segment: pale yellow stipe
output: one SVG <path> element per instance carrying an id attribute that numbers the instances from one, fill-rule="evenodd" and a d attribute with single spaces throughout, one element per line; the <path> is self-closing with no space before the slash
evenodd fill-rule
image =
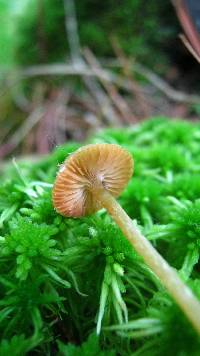
<path id="1" fill-rule="evenodd" d="M 62 215 L 72 217 L 79 217 L 93 213 L 103 207 L 107 210 L 139 255 L 142 256 L 145 262 L 158 277 L 163 285 L 179 306 L 190 321 L 196 331 L 200 334 L 200 303 L 189 288 L 183 283 L 177 273 L 163 258 L 142 234 L 115 199 L 121 193 L 131 177 L 133 172 L 133 161 L 131 155 L 125 150 L 118 145 L 110 144 L 96 144 L 86 146 L 78 150 L 67 159 L 61 167 L 56 179 L 53 190 L 53 203 L 56 210 Z"/>

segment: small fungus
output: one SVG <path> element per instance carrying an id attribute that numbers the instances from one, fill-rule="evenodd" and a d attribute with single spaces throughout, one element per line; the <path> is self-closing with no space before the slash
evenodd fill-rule
<path id="1" fill-rule="evenodd" d="M 157 276 L 173 298 L 188 318 L 198 333 L 200 334 L 200 303 L 190 289 L 183 283 L 178 274 L 163 258 L 151 244 L 142 234 L 136 225 L 132 221 L 116 200 L 127 184 L 133 173 L 133 160 L 131 155 L 126 150 L 119 146 L 114 144 L 93 144 L 82 147 L 68 157 L 59 170 L 53 189 L 53 203 L 57 212 L 66 217 L 80 217 L 91 214 L 102 208 L 105 208 L 122 231 L 139 255 L 143 257 L 144 261 Z"/>

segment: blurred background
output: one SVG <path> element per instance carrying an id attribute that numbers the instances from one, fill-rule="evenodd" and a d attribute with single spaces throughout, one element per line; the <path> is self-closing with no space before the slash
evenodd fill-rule
<path id="1" fill-rule="evenodd" d="M 200 78 L 199 71 L 200 43 L 199 39 L 200 23 L 200 4 L 198 0 L 177 1 L 133 0 L 110 0 L 104 1 L 88 0 L 0 0 L 0 158 L 4 159 L 18 155 L 43 154 L 48 153 L 53 147 L 69 140 L 83 141 L 95 131 L 105 127 L 133 125 L 152 116 L 178 117 L 190 120 L 198 120 L 200 112 Z M 179 33 L 184 33 L 184 37 L 179 37 Z"/>

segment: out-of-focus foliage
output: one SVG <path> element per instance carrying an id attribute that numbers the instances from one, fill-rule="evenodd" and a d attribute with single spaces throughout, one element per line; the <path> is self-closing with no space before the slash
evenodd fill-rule
<path id="1" fill-rule="evenodd" d="M 159 67 L 168 60 L 165 50 L 169 48 L 177 33 L 177 21 L 173 8 L 169 2 L 160 2 L 139 0 L 134 0 L 118 1 L 110 0 L 102 2 L 87 0 L 75 1 L 81 45 L 90 47 L 96 54 L 102 56 L 113 55 L 110 39 L 113 36 L 117 37 L 121 46 L 127 54 L 133 55 L 151 65 L 156 63 Z M 68 43 L 64 23 L 65 22 L 63 0 L 30 0 L 26 9 L 22 15 L 18 20 L 18 27 L 16 41 L 16 58 L 18 62 L 24 64 L 58 61 L 65 58 L 68 51 Z"/>
<path id="2" fill-rule="evenodd" d="M 11 15 L 11 11 L 12 5 L 6 0 L 0 0 L 0 21 L 1 25 L 0 40 L 0 50 L 1 48 L 0 57 L 0 65 L 7 65 L 11 64 L 13 56 L 14 45 L 13 36 L 13 20 Z"/>
<path id="3" fill-rule="evenodd" d="M 0 345 L 0 355 L 10 354 L 21 356 L 33 351 L 38 354 L 81 355 L 116 355 L 167 356 L 173 351 L 173 356 L 188 355 L 199 356 L 200 340 L 183 314 L 168 296 L 156 277 L 142 261 L 104 210 L 91 216 L 80 219 L 64 218 L 57 214 L 53 208 L 51 198 L 52 184 L 55 178 L 58 167 L 71 152 L 78 148 L 78 144 L 68 144 L 58 148 L 51 154 L 34 163 L 28 161 L 9 164 L 2 173 L 0 195 L 0 332 L 2 339 Z M 133 219 L 137 220 L 143 232 L 172 266 L 178 269 L 180 275 L 200 300 L 200 277 L 198 264 L 200 253 L 200 231 L 199 227 L 200 213 L 199 184 L 200 158 L 199 154 L 200 136 L 200 125 L 163 118 L 147 120 L 136 127 L 125 129 L 109 129 L 96 134 L 89 142 L 108 142 L 122 145 L 132 153 L 135 161 L 135 173 L 120 199 L 122 205 Z"/>

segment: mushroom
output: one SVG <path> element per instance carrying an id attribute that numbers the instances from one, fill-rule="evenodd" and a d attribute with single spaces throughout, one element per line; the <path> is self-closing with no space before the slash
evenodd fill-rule
<path id="1" fill-rule="evenodd" d="M 170 294 L 188 318 L 198 333 L 200 334 L 200 303 L 190 289 L 183 283 L 178 274 L 163 258 L 151 244 L 142 234 L 134 222 L 130 218 L 115 199 L 121 193 L 133 174 L 133 160 L 129 152 L 116 144 L 93 144 L 82 147 L 68 157 L 64 163 L 60 168 L 53 189 L 53 203 L 57 212 L 66 217 L 80 217 L 91 214 L 102 208 L 105 208 L 122 231 L 139 255 L 143 257 L 144 261 L 157 276 Z"/>

